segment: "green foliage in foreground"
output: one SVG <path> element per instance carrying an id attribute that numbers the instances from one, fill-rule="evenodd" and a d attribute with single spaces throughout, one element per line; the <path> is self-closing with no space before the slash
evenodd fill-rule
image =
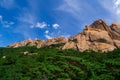
<path id="1" fill-rule="evenodd" d="M 111 52 L 105 53 L 101 53 L 90 51 L 81 52 L 69 49 L 70 50 L 61 50 L 54 48 L 44 48 L 38 49 L 35 47 L 22 47 L 20 48 L 1 48 L 0 51 L 0 80 L 120 80 L 120 49 L 115 50 Z M 25 55 L 26 54 L 22 54 L 26 51 L 30 52 Z"/>

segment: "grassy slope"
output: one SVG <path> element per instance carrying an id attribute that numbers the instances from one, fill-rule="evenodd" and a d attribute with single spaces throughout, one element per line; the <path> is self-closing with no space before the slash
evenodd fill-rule
<path id="1" fill-rule="evenodd" d="M 55 48 L 44 48 L 38 49 L 35 47 L 24 47 L 20 48 L 14 48 L 16 49 L 10 48 L 6 48 L 8 49 L 2 48 L 0 50 L 0 80 L 120 80 L 120 49 L 114 50 L 113 52 L 103 53 L 99 53 L 91 51 L 89 52 L 81 52 L 73 50 L 59 50 Z M 25 55 L 24 56 L 23 52 L 28 50 L 29 54 Z M 1 57 L 6 56 L 6 58 L 3 58 Z"/>

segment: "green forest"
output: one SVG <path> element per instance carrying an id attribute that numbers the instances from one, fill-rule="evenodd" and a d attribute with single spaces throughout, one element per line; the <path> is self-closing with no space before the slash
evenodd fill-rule
<path id="1" fill-rule="evenodd" d="M 0 48 L 0 80 L 120 80 L 120 49 L 117 49 L 111 52 L 101 53 L 102 52 L 87 51 L 81 52 L 76 50 L 70 49 L 64 50 L 58 49 L 58 46 L 60 45 L 52 45 L 51 47 L 47 47 L 41 48 L 39 49 L 33 46 L 34 47 L 28 47 L 28 46 L 17 48 Z"/>

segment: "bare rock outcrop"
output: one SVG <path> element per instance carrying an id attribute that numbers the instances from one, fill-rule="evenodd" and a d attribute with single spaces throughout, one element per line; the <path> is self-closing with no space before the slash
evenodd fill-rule
<path id="1" fill-rule="evenodd" d="M 16 47 L 29 46 L 37 46 L 35 47 L 40 48 L 45 46 L 49 46 L 53 44 L 60 44 L 68 42 L 68 38 L 67 38 L 60 36 L 60 37 L 46 40 L 42 40 L 36 39 L 35 40 L 29 39 L 21 42 L 17 42 L 6 47 L 18 48 Z"/>
<path id="2" fill-rule="evenodd" d="M 105 21 L 101 20 L 102 19 L 96 21 L 90 25 L 86 26 L 86 28 L 82 31 L 84 32 L 77 34 L 79 35 L 73 36 L 68 40 L 72 41 L 71 43 L 75 45 L 69 47 L 69 42 L 64 45 L 63 48 L 64 49 L 74 48 L 81 51 L 90 50 L 105 52 L 107 51 L 111 51 L 117 48 L 120 48 L 120 25 L 116 23 L 114 23 L 110 26 L 109 26 L 105 23 Z"/>
<path id="3" fill-rule="evenodd" d="M 69 38 L 60 37 L 46 40 L 39 40 L 37 39 L 33 40 L 29 39 L 24 41 L 15 43 L 11 45 L 9 45 L 9 47 L 13 47 L 14 48 L 24 46 L 37 46 L 37 48 L 40 48 L 45 46 L 49 46 L 53 44 L 60 44 L 64 43 L 64 45 L 60 48 L 65 49 L 72 49 L 70 48 L 82 51 L 88 50 L 99 51 L 103 52 L 110 51 L 111 51 L 117 48 L 120 48 L 120 24 L 116 23 L 117 22 L 112 23 L 112 25 L 110 26 L 104 21 L 100 19 L 101 20 L 98 20 L 94 22 L 90 25 L 87 25 L 84 30 L 80 33 L 74 36 L 72 36 Z"/>

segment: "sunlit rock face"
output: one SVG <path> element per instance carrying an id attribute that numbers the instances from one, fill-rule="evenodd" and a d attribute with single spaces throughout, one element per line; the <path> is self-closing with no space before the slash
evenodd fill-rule
<path id="1" fill-rule="evenodd" d="M 8 46 L 9 47 L 18 48 L 16 47 L 29 46 L 37 46 L 35 47 L 40 48 L 45 46 L 49 46 L 53 44 L 62 44 L 68 42 L 68 38 L 66 38 L 61 36 L 56 38 L 45 40 L 33 39 L 35 40 L 29 39 L 21 42 L 17 42 Z"/>
<path id="2" fill-rule="evenodd" d="M 69 42 L 66 43 L 63 47 L 63 49 L 73 48 L 81 51 L 89 50 L 98 51 L 104 52 L 109 51 L 111 51 L 115 49 L 120 47 L 120 24 L 114 22 L 111 26 L 108 26 L 106 22 L 100 19 L 101 20 L 98 20 L 92 23 L 91 25 L 87 25 L 83 31 L 84 32 L 82 32 L 75 36 L 71 36 L 73 37 L 69 38 Z"/>
<path id="3" fill-rule="evenodd" d="M 59 48 L 64 49 L 73 49 L 82 51 L 89 50 L 104 52 L 111 51 L 117 48 L 120 48 L 120 24 L 119 24 L 115 22 L 111 23 L 113 24 L 109 26 L 106 22 L 100 19 L 101 20 L 97 20 L 90 25 L 85 26 L 85 29 L 80 33 L 74 36 L 72 36 L 69 38 L 61 37 L 61 36 L 56 38 L 45 40 L 41 40 L 37 39 L 33 40 L 29 39 L 21 42 L 17 42 L 13 44 L 8 46 L 9 47 L 13 47 L 13 48 L 25 46 L 37 46 L 35 47 L 39 48 L 46 46 L 49 46 L 53 44 L 63 44 L 63 43 L 65 44 L 61 47 Z"/>

